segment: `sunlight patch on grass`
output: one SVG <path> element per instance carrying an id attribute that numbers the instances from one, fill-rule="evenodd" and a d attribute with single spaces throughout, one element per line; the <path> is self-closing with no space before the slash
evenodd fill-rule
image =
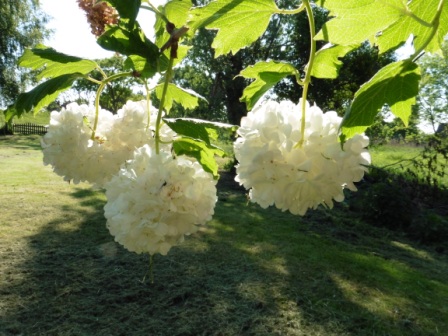
<path id="1" fill-rule="evenodd" d="M 273 273 L 279 275 L 290 275 L 287 264 L 288 264 L 284 257 L 278 255 L 278 246 L 272 244 L 260 242 L 256 242 L 251 244 L 239 244 L 238 247 L 241 251 L 248 254 L 253 258 L 257 258 L 259 261 L 259 265 L 264 268 L 268 272 Z"/>
<path id="2" fill-rule="evenodd" d="M 209 222 L 208 225 L 214 227 L 210 230 L 218 230 L 228 232 L 235 232 L 235 228 L 233 226 L 225 224 L 221 222 L 214 219 L 211 219 L 213 220 Z"/>
<path id="3" fill-rule="evenodd" d="M 266 248 L 265 244 L 261 243 L 256 243 L 258 244 L 251 245 L 244 247 L 241 248 L 241 250 L 251 255 L 258 255 L 265 252 L 265 248 Z"/>
<path id="4" fill-rule="evenodd" d="M 415 306 L 415 302 L 405 297 L 391 293 L 384 293 L 378 288 L 367 286 L 363 284 L 341 276 L 341 274 L 334 273 L 331 276 L 333 280 L 343 292 L 345 297 L 354 303 L 362 307 L 375 314 L 379 314 L 388 319 L 393 320 L 397 320 L 400 307 L 407 307 L 407 309 Z"/>
<path id="5" fill-rule="evenodd" d="M 257 280 L 253 279 L 254 280 L 249 280 L 242 283 L 237 287 L 237 291 L 239 292 L 241 296 L 248 300 L 259 303 L 261 305 L 267 302 L 268 298 L 266 297 L 265 284 L 262 279 Z"/>
<path id="6" fill-rule="evenodd" d="M 401 242 L 395 241 L 391 241 L 391 245 L 399 248 L 404 250 L 405 251 L 410 253 L 414 256 L 423 259 L 421 260 L 425 260 L 433 262 L 434 258 L 426 251 L 417 249 L 407 244 Z"/>
<path id="7" fill-rule="evenodd" d="M 290 275 L 290 272 L 288 268 L 288 262 L 282 257 L 275 257 L 270 260 L 264 263 L 264 267 L 267 271 L 275 273 L 281 276 L 282 275 Z"/>

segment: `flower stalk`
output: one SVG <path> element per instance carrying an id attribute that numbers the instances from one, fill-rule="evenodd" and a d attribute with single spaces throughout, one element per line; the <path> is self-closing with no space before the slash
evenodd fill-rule
<path id="1" fill-rule="evenodd" d="M 147 113 L 147 123 L 146 130 L 148 131 L 150 126 L 151 116 L 151 104 L 150 97 L 151 91 L 146 80 L 144 81 L 143 81 L 146 93 L 146 97 Z"/>
<path id="2" fill-rule="evenodd" d="M 308 17 L 310 32 L 311 42 L 310 53 L 310 57 L 308 62 L 306 66 L 305 77 L 302 82 L 303 86 L 302 98 L 301 105 L 302 114 L 301 123 L 301 138 L 297 145 L 298 147 L 302 147 L 305 140 L 305 122 L 307 99 L 308 89 L 311 82 L 311 76 L 312 70 L 314 63 L 316 51 L 316 42 L 314 39 L 316 32 L 314 17 L 311 5 L 309 0 L 304 0 L 303 5 L 305 8 Z"/>
<path id="3" fill-rule="evenodd" d="M 134 72 L 124 72 L 126 73 L 121 73 L 113 75 L 102 80 L 96 93 L 95 102 L 95 118 L 93 127 L 92 132 L 91 139 L 94 140 L 96 135 L 96 130 L 98 126 L 99 114 L 99 108 L 100 110 L 99 102 L 101 94 L 104 89 L 107 85 L 109 83 L 117 79 L 124 77 L 132 76 Z"/>
<path id="4" fill-rule="evenodd" d="M 299 13 L 306 9 L 305 5 L 304 4 L 305 0 L 298 8 L 290 10 L 284 9 L 278 11 L 277 14 L 290 15 L 294 15 Z"/>
<path id="5" fill-rule="evenodd" d="M 155 139 L 155 145 L 156 153 L 159 154 L 160 150 L 160 145 L 161 141 L 160 136 L 161 121 L 164 107 L 165 103 L 166 95 L 168 88 L 170 82 L 172 77 L 172 70 L 174 62 L 174 58 L 172 55 L 169 60 L 168 67 L 165 74 L 165 79 L 163 88 L 162 92 L 162 96 L 160 102 L 159 110 L 157 116 L 156 124 Z"/>

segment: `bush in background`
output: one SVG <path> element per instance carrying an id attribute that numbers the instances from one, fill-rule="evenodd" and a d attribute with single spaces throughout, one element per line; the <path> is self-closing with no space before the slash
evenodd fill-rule
<path id="1" fill-rule="evenodd" d="M 436 136 L 433 136 L 419 157 L 413 159 L 411 164 L 408 168 L 400 170 L 384 169 L 372 166 L 370 172 L 359 186 L 359 192 L 355 195 L 350 196 L 350 203 L 352 210 L 361 213 L 362 217 L 373 225 L 385 227 L 395 230 L 401 231 L 411 238 L 416 239 L 424 243 L 442 242 L 448 239 L 448 185 L 445 180 L 448 173 L 448 140 Z"/>

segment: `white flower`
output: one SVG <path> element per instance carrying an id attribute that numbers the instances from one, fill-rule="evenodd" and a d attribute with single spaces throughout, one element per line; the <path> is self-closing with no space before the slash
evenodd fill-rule
<path id="1" fill-rule="evenodd" d="M 94 108 L 86 105 L 79 105 L 73 102 L 60 112 L 52 111 L 48 132 L 42 139 L 42 144 L 44 157 L 43 160 L 45 165 L 51 164 L 55 173 L 64 177 L 64 180 L 76 183 L 83 181 L 88 181 L 94 183 L 98 183 L 101 178 L 100 165 L 103 160 L 102 153 L 100 153 L 101 144 L 107 140 L 107 134 L 113 122 L 113 115 L 108 111 L 102 109 L 99 113 L 99 123 L 95 140 L 91 140 L 92 128 L 94 123 L 95 113 Z"/>
<path id="2" fill-rule="evenodd" d="M 133 144 L 141 143 L 141 145 L 136 145 L 137 148 L 148 142 L 148 134 L 150 137 L 150 142 L 154 142 L 153 136 L 155 132 L 158 110 L 145 100 L 135 102 L 133 101 L 128 101 L 117 113 L 118 120 L 115 121 L 114 139 L 118 139 L 123 142 Z M 160 131 L 160 139 L 164 142 L 172 142 L 176 135 L 166 124 L 162 123 Z M 149 118 L 150 121 L 148 129 L 148 108 L 150 113 Z M 132 152 L 135 150 L 135 147 Z"/>
<path id="3" fill-rule="evenodd" d="M 51 164 L 55 173 L 64 177 L 65 181 L 72 181 L 76 184 L 82 181 L 86 181 L 95 185 L 100 188 L 117 172 L 125 161 L 131 158 L 135 149 L 147 144 L 154 144 L 153 132 L 156 119 L 156 111 L 150 106 L 151 112 L 149 128 L 146 100 L 141 102 L 129 102 L 115 115 L 105 110 L 100 110 L 98 124 L 95 134 L 95 138 L 91 140 L 92 130 L 95 119 L 95 109 L 86 105 L 70 104 L 59 113 L 55 111 L 51 113 L 51 119 L 48 133 L 43 137 L 42 142 L 44 157 L 44 164 Z M 164 124 L 161 130 L 161 138 L 165 141 L 171 141 L 176 134 Z"/>
<path id="4" fill-rule="evenodd" d="M 247 189 L 250 189 L 249 195 L 252 201 L 257 203 L 264 208 L 273 205 L 284 211 L 288 210 L 294 214 L 304 215 L 309 208 L 315 209 L 320 203 L 332 208 L 334 200 L 339 202 L 344 199 L 343 188 L 347 187 L 352 190 L 356 190 L 354 183 L 360 181 L 370 162 L 370 157 L 365 148 L 368 144 L 368 138 L 363 135 L 357 135 L 345 142 L 343 150 L 338 139 L 338 130 L 342 119 L 334 112 L 323 113 L 317 106 L 306 106 L 305 131 L 303 146 L 296 146 L 301 139 L 301 101 L 298 105 L 284 101 L 280 103 L 269 101 L 258 106 L 241 120 L 241 126 L 238 131 L 239 137 L 234 144 L 235 157 L 240 162 L 236 167 L 237 173 L 236 180 Z"/>
<path id="5" fill-rule="evenodd" d="M 106 186 L 107 203 L 104 208 L 108 229 L 118 242 L 131 251 L 138 253 L 160 254 L 166 255 L 172 246 L 182 242 L 184 236 L 196 232 L 199 225 L 204 224 L 212 218 L 217 199 L 216 192 L 216 182 L 209 173 L 205 172 L 200 164 L 194 159 L 181 156 L 174 158 L 171 153 L 162 151 L 157 155 L 155 149 L 146 145 L 135 151 L 134 158 L 128 161 Z"/>

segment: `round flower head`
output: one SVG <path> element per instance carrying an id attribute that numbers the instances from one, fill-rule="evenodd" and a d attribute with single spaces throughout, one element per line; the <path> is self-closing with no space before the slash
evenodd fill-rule
<path id="1" fill-rule="evenodd" d="M 250 189 L 249 198 L 264 208 L 273 205 L 284 211 L 288 210 L 294 214 L 304 215 L 309 208 L 315 209 L 320 204 L 332 207 L 334 202 L 344 200 L 343 188 L 346 186 L 352 190 L 357 190 L 352 182 L 358 182 L 366 170 L 365 165 L 370 164 L 370 157 L 365 148 L 368 144 L 368 138 L 362 135 L 355 136 L 347 141 L 342 149 L 338 137 L 338 129 L 342 119 L 334 112 L 323 113 L 317 106 L 306 105 L 305 132 L 302 146 L 296 146 L 301 140 L 301 102 L 297 105 L 287 101 L 279 102 L 269 101 L 257 107 L 241 120 L 241 126 L 238 131 L 239 136 L 234 144 L 234 152 L 238 162 L 236 180 L 247 189 Z"/>
<path id="2" fill-rule="evenodd" d="M 84 181 L 94 184 L 98 187 L 102 187 L 120 168 L 125 161 L 131 158 L 135 149 L 145 144 L 152 144 L 154 141 L 151 130 L 151 125 L 155 124 L 156 118 L 153 114 L 150 126 L 148 128 L 148 117 L 146 101 L 141 102 L 129 102 L 115 115 L 105 110 L 100 110 L 98 123 L 94 139 L 91 138 L 95 117 L 95 109 L 86 105 L 70 104 L 59 113 L 55 111 L 51 113 L 50 126 L 48 132 L 42 139 L 42 144 L 44 155 L 44 164 L 51 164 L 57 174 L 63 176 L 65 181 L 73 181 L 75 184 Z M 164 125 L 165 131 L 163 140 L 167 141 L 172 140 L 175 134 Z"/>
<path id="3" fill-rule="evenodd" d="M 153 144 L 154 140 L 153 136 L 155 132 L 157 116 L 158 110 L 145 100 L 135 102 L 133 101 L 128 101 L 117 113 L 117 120 L 115 124 L 114 137 L 113 139 L 122 143 L 138 144 L 142 144 L 134 147 L 140 147 L 144 144 Z M 160 139 L 164 142 L 172 142 L 176 135 L 166 124 L 162 124 L 160 131 Z M 132 154 L 135 149 L 135 148 L 132 149 Z M 149 119 L 149 128 L 148 125 L 148 117 Z"/>
<path id="4" fill-rule="evenodd" d="M 113 123 L 113 116 L 111 112 L 104 110 L 99 111 L 99 122 L 95 139 L 91 140 L 92 130 L 91 128 L 94 123 L 95 111 L 93 107 L 73 103 L 68 105 L 61 112 L 53 111 L 51 117 L 48 133 L 42 138 L 42 144 L 44 157 L 43 160 L 45 165 L 51 164 L 55 173 L 64 177 L 64 180 L 76 183 L 83 181 L 87 181 L 93 183 L 101 183 L 103 179 L 102 166 L 104 153 L 101 153 L 102 144 L 107 140 L 108 131 L 111 127 Z"/>
<path id="5" fill-rule="evenodd" d="M 130 251 L 138 253 L 160 254 L 166 255 L 171 247 L 181 242 L 185 236 L 198 231 L 198 225 L 204 224 L 212 218 L 217 199 L 216 192 L 216 182 L 209 173 L 205 172 L 202 167 L 196 160 L 182 156 L 174 158 L 171 153 L 162 150 L 158 155 L 152 147 L 145 145 L 135 151 L 133 159 L 126 162 L 118 173 L 106 185 L 107 202 L 104 208 L 108 229 L 118 242 Z"/>

